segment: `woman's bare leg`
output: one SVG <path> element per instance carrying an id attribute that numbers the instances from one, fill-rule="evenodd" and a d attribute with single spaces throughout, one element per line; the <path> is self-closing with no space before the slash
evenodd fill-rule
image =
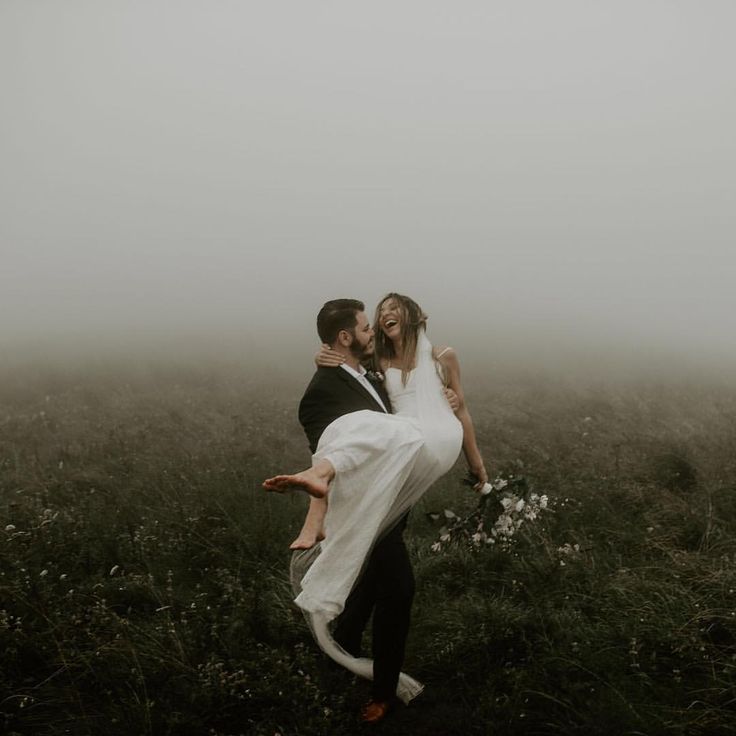
<path id="1" fill-rule="evenodd" d="M 327 499 L 311 497 L 310 500 L 309 508 L 302 528 L 298 536 L 290 545 L 290 549 L 294 550 L 305 549 L 309 549 L 324 538 L 323 524 L 327 509 Z"/>
<path id="2" fill-rule="evenodd" d="M 335 469 L 327 459 L 322 459 L 308 469 L 292 475 L 278 475 L 264 481 L 263 486 L 266 490 L 281 493 L 294 490 L 304 491 L 314 498 L 323 498 L 328 494 L 329 484 L 335 476 Z"/>

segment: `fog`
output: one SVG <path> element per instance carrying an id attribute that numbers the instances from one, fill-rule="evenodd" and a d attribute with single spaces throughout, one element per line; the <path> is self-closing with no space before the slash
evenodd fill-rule
<path id="1" fill-rule="evenodd" d="M 203 353 L 238 352 L 307 361 L 317 342 L 313 319 L 324 300 L 344 296 L 363 298 L 370 310 L 386 291 L 409 293 L 430 313 L 430 337 L 476 359 L 557 365 L 645 365 L 683 364 L 728 370 L 736 364 L 732 322 L 735 311 L 736 48 L 732 39 L 736 10 L 732 2 L 543 0 L 483 2 L 290 2 L 114 0 L 4 1 L 0 5 L 0 162 L 0 345 L 4 352 L 107 351 L 198 346 Z"/>

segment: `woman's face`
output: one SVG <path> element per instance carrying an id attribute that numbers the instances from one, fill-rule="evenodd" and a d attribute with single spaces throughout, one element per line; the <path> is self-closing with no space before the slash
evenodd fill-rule
<path id="1" fill-rule="evenodd" d="M 401 325 L 403 316 L 401 307 L 395 298 L 388 298 L 380 306 L 379 311 L 378 328 L 382 330 L 386 337 L 393 341 L 399 339 L 401 332 Z"/>

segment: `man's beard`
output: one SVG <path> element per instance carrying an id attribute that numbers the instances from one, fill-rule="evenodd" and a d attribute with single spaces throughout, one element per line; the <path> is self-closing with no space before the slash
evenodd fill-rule
<path id="1" fill-rule="evenodd" d="M 372 341 L 365 345 L 360 345 L 355 338 L 349 348 L 351 355 L 359 361 L 363 361 L 370 357 L 373 353 L 372 345 L 373 346 Z"/>

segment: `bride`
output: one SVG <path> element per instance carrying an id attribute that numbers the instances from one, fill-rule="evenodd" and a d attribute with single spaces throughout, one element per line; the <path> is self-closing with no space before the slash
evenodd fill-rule
<path id="1" fill-rule="evenodd" d="M 313 498 L 303 530 L 291 548 L 317 550 L 309 556 L 311 565 L 305 574 L 296 574 L 300 592 L 295 601 L 304 610 L 318 643 L 328 655 L 355 673 L 371 678 L 372 660 L 352 657 L 333 640 L 328 625 L 342 612 L 347 598 L 376 542 L 389 532 L 437 479 L 453 466 L 462 448 L 471 473 L 477 478 L 476 491 L 489 480 L 477 445 L 471 417 L 464 403 L 457 356 L 452 348 L 434 349 L 426 335 L 426 316 L 417 303 L 404 295 L 390 293 L 378 304 L 375 317 L 375 362 L 385 377 L 384 382 L 394 415 L 365 409 L 341 415 L 327 426 L 319 439 L 311 467 L 295 474 L 278 475 L 263 482 L 266 489 L 272 491 L 303 490 Z M 400 675 L 397 693 L 406 703 L 420 691 L 422 686 L 407 675 Z M 324 348 L 317 361 L 320 366 L 336 366 L 345 360 L 341 354 Z M 443 393 L 445 385 L 457 394 L 460 406 L 454 414 Z M 320 545 L 312 546 L 324 536 Z"/>

